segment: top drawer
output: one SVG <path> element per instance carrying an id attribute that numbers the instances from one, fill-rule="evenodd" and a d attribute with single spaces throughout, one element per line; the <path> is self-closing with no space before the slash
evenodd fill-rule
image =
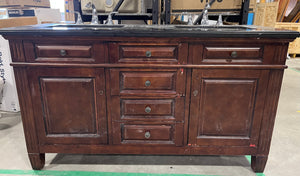
<path id="1" fill-rule="evenodd" d="M 185 54 L 187 50 L 187 44 L 181 43 L 124 43 L 112 43 L 109 45 L 110 57 L 110 62 L 113 63 L 166 63 L 179 64 L 177 63 L 183 64 L 187 62 L 187 54 Z"/>
<path id="2" fill-rule="evenodd" d="M 251 63 L 253 64 L 258 63 L 262 63 L 263 61 L 263 47 L 261 46 L 204 46 L 204 49 L 202 62 L 205 63 L 224 63 L 231 64 L 238 63 L 236 64 L 245 63 Z"/>
<path id="3" fill-rule="evenodd" d="M 36 42 L 38 43 L 26 42 L 24 43 L 26 60 L 30 62 L 48 62 L 69 63 L 104 63 L 105 61 L 104 45 L 100 43 L 88 43 L 72 42 L 68 41 L 67 43 L 62 43 L 58 41 L 56 42 Z"/>

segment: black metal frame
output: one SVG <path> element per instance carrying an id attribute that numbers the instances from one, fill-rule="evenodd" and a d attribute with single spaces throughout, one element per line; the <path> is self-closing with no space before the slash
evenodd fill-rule
<path id="1" fill-rule="evenodd" d="M 240 24 L 247 24 L 248 20 L 248 16 L 249 10 L 250 0 L 243 0 L 241 12 L 240 17 L 241 15 L 241 19 Z"/>

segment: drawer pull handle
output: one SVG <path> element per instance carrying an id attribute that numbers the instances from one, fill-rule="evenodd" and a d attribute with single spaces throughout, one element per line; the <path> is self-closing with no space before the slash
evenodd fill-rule
<path id="1" fill-rule="evenodd" d="M 150 113 L 151 111 L 151 109 L 148 105 L 145 109 L 145 110 L 146 113 Z"/>
<path id="2" fill-rule="evenodd" d="M 149 131 L 148 130 L 145 134 L 145 138 L 148 139 L 152 136 L 151 135 Z"/>
<path id="3" fill-rule="evenodd" d="M 238 55 L 236 51 L 233 51 L 231 54 L 232 59 L 233 58 L 237 58 Z"/>
<path id="4" fill-rule="evenodd" d="M 151 85 L 151 81 L 147 80 L 145 83 L 145 86 L 148 87 Z"/>
<path id="5" fill-rule="evenodd" d="M 152 55 L 151 51 L 146 51 L 146 57 L 151 57 Z"/>
<path id="6" fill-rule="evenodd" d="M 60 55 L 62 56 L 66 56 L 67 54 L 66 50 L 62 49 L 60 51 Z"/>

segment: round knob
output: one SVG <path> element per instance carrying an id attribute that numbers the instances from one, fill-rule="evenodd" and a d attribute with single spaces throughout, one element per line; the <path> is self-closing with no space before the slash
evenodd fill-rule
<path id="1" fill-rule="evenodd" d="M 193 93 L 194 96 L 197 96 L 199 92 L 197 91 L 199 90 L 194 90 Z"/>
<path id="2" fill-rule="evenodd" d="M 60 51 L 60 55 L 62 56 L 66 56 L 67 54 L 66 50 L 62 49 Z"/>
<path id="3" fill-rule="evenodd" d="M 151 135 L 149 131 L 148 130 L 145 134 L 145 138 L 148 139 L 152 136 Z"/>
<path id="4" fill-rule="evenodd" d="M 103 89 L 102 91 L 101 89 L 99 92 L 100 95 L 103 95 L 104 93 Z"/>
<path id="5" fill-rule="evenodd" d="M 151 57 L 152 55 L 151 51 L 146 51 L 146 57 Z"/>
<path id="6" fill-rule="evenodd" d="M 147 80 L 145 83 L 145 86 L 148 87 L 151 85 L 151 81 Z"/>
<path id="7" fill-rule="evenodd" d="M 236 58 L 238 55 L 236 51 L 233 51 L 231 54 L 232 59 L 233 58 Z"/>
<path id="8" fill-rule="evenodd" d="M 146 113 L 150 113 L 151 111 L 151 109 L 148 105 L 145 109 L 145 110 Z"/>

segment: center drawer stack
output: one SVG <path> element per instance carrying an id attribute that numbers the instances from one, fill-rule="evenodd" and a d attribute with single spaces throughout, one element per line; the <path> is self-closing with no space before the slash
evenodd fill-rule
<path id="1" fill-rule="evenodd" d="M 164 68 L 155 69 L 157 68 L 120 68 L 110 69 L 110 83 L 111 115 L 113 130 L 113 144 L 158 144 L 182 146 L 184 133 L 184 118 L 186 72 L 184 69 L 176 68 L 172 69 Z M 181 56 L 180 52 L 186 44 L 173 43 L 110 43 L 110 63 L 145 64 L 176 64 L 186 62 L 187 56 Z"/>

